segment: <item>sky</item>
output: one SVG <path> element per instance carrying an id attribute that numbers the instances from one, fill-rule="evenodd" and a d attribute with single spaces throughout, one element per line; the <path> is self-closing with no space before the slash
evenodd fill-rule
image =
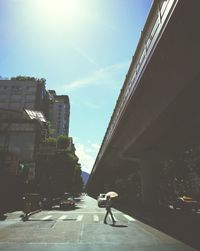
<path id="1" fill-rule="evenodd" d="M 68 95 L 70 100 L 70 122 L 69 136 L 73 137 L 77 155 L 83 171 L 90 173 L 102 142 L 118 97 L 123 84 L 145 23 L 152 4 L 152 0 L 0 0 L 0 77 L 8 78 L 20 75 L 46 79 L 46 89 L 54 89 L 58 95 Z"/>

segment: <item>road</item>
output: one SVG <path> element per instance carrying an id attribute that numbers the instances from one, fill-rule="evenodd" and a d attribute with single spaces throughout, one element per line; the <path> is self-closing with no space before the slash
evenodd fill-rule
<path id="1" fill-rule="evenodd" d="M 76 210 L 63 211 L 56 207 L 49 211 L 45 210 L 31 215 L 28 221 L 24 222 L 20 219 L 21 212 L 14 212 L 7 214 L 7 218 L 3 221 L 0 221 L 0 251 L 18 251 L 16 250 L 24 251 L 41 251 L 65 251 L 98 251 L 102 250 L 117 251 L 126 250 L 149 251 L 155 251 L 159 250 L 166 251 L 190 251 L 195 250 L 190 247 L 147 225 L 120 211 L 113 209 L 113 213 L 117 222 L 116 225 L 112 225 L 110 218 L 107 225 L 103 223 L 105 212 L 105 208 L 98 208 L 95 200 L 88 196 L 83 196 L 77 204 Z"/>
<path id="2" fill-rule="evenodd" d="M 200 250 L 200 240 L 199 236 L 200 228 L 200 210 L 196 211 L 198 212 L 187 210 L 183 210 L 179 209 L 175 210 L 170 204 L 169 207 L 166 207 L 155 210 L 149 211 L 151 210 L 143 210 L 133 206 L 128 206 L 121 208 L 121 210 L 130 215 L 134 217 L 140 221 L 153 227 L 181 241 L 195 249 Z"/>

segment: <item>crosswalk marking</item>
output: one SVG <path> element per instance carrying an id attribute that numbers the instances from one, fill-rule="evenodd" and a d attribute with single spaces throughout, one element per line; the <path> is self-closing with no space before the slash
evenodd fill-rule
<path id="1" fill-rule="evenodd" d="M 114 215 L 113 217 L 116 222 L 118 221 Z"/>
<path id="2" fill-rule="evenodd" d="M 93 218 L 94 222 L 99 222 L 99 217 L 97 215 L 93 215 Z"/>
<path id="3" fill-rule="evenodd" d="M 39 220 L 43 221 L 48 220 L 60 221 L 69 220 L 73 220 L 77 222 L 80 222 L 84 220 L 87 221 L 87 218 L 89 221 L 89 219 L 87 216 L 86 218 L 84 214 L 64 214 L 58 215 L 50 214 L 52 215 L 47 215 L 43 217 L 39 217 L 35 216 L 29 217 L 29 220 Z M 124 220 L 128 220 L 130 222 L 134 222 L 137 220 L 126 214 L 117 214 L 117 219 L 113 214 L 114 219 L 116 222 L 123 221 L 123 219 L 124 217 Z M 101 214 L 99 215 L 98 213 L 94 213 L 90 215 L 90 221 L 92 220 L 94 223 L 98 223 L 102 221 L 103 219 L 103 215 Z M 109 214 L 109 220 L 113 221 L 112 220 L 111 216 Z"/>
<path id="4" fill-rule="evenodd" d="M 137 220 L 125 214 L 122 215 L 131 222 L 132 222 Z"/>
<path id="5" fill-rule="evenodd" d="M 82 205 L 80 206 L 79 207 L 84 209 L 88 207 L 86 205 Z"/>
<path id="6" fill-rule="evenodd" d="M 113 216 L 114 220 L 117 222 L 118 221 L 114 215 Z M 112 220 L 111 215 L 109 215 L 110 220 Z"/>
<path id="7" fill-rule="evenodd" d="M 62 215 L 62 216 L 57 219 L 59 220 L 64 220 L 69 216 L 65 215 Z"/>
<path id="8" fill-rule="evenodd" d="M 51 218 L 52 216 L 53 215 L 49 215 L 47 216 L 42 218 L 42 220 L 47 220 Z"/>
<path id="9" fill-rule="evenodd" d="M 83 215 L 79 215 L 77 218 L 77 221 L 81 221 L 83 217 Z"/>

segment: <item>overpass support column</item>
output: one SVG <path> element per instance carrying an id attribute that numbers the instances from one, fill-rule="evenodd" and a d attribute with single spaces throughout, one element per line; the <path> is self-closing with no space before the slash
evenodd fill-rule
<path id="1" fill-rule="evenodd" d="M 159 185 L 160 164 L 160 159 L 159 155 L 155 152 L 149 151 L 151 152 L 145 153 L 145 154 L 141 160 L 140 165 L 141 186 L 141 195 L 142 205 L 148 208 L 153 208 L 157 207 L 158 203 Z"/>

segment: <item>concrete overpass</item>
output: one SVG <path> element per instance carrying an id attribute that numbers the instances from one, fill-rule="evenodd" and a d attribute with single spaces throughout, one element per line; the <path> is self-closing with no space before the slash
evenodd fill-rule
<path id="1" fill-rule="evenodd" d="M 142 33 L 134 56 L 119 96 L 117 102 L 88 182 L 87 187 L 89 194 L 95 196 L 104 189 L 105 184 L 109 183 L 116 174 L 122 175 L 136 168 L 140 169 L 141 180 L 142 184 L 142 199 L 144 204 L 150 204 L 155 200 L 156 182 L 159 165 L 158 164 L 159 160 L 164 156 L 173 156 L 187 148 L 200 142 L 200 70 L 199 66 L 200 54 L 200 31 L 199 27 L 200 19 L 199 8 L 200 10 L 200 0 L 161 0 L 159 1 L 154 1 Z"/>

